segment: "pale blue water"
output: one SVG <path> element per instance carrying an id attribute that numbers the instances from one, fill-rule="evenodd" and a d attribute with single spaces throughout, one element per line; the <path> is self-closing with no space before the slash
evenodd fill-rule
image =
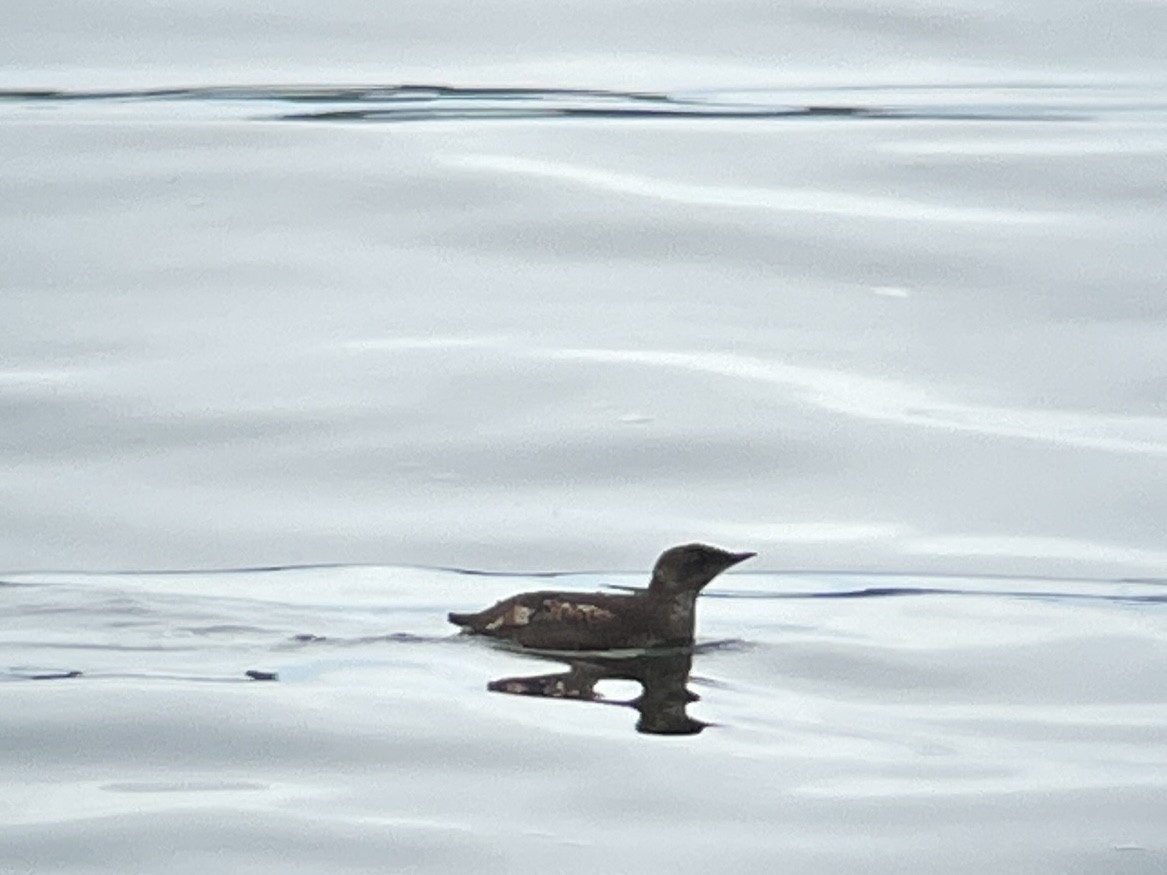
<path id="1" fill-rule="evenodd" d="M 1167 510 L 1167 81 L 1163 3 L 1033 3 L 997 8 L 958 3 L 495 6 L 452 4 L 8 4 L 0 34 L 0 864 L 0 872 L 701 872 L 1158 873 L 1167 870 L 1166 626 Z M 554 586 L 638 585 L 661 548 L 693 538 L 760 552 L 751 572 L 723 577 L 702 600 L 689 715 L 712 725 L 696 736 L 638 735 L 633 709 L 487 693 L 489 680 L 555 672 L 556 666 L 452 636 L 443 615 L 549 582 L 523 573 L 573 571 Z M 638 694 L 631 681 L 600 682 L 617 703 Z"/>

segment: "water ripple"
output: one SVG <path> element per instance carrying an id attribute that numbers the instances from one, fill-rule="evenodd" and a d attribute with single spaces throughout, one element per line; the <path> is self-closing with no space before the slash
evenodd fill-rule
<path id="1" fill-rule="evenodd" d="M 370 123 L 438 121 L 456 119 L 705 119 L 897 119 L 1061 121 L 1080 118 L 1097 110 L 1097 101 L 1083 100 L 1077 107 L 1060 98 L 1044 104 L 1035 98 L 1043 89 L 1018 89 L 1015 102 L 980 103 L 951 86 L 929 89 L 921 100 L 921 89 L 885 88 L 801 89 L 797 92 L 737 91 L 731 93 L 703 90 L 675 93 L 581 89 L 504 87 L 489 88 L 420 84 L 341 86 L 323 84 L 296 86 L 224 86 L 103 90 L 30 89 L 0 89 L 0 101 L 30 106 L 50 104 L 187 105 L 238 107 L 252 113 L 257 105 L 268 104 L 265 120 Z M 966 90 L 984 94 L 983 83 Z M 286 103 L 297 107 L 293 112 L 283 108 Z"/>

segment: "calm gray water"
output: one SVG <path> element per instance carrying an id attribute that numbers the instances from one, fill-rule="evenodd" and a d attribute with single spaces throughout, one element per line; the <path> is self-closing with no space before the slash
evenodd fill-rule
<path id="1" fill-rule="evenodd" d="M 11 3 L 5 4 L 0 46 L 0 872 L 547 872 L 1160 873 L 1167 870 L 1167 525 L 1167 4 L 1150 2 L 581 4 L 353 3 Z M 659 549 L 692 538 L 760 552 L 748 571 L 720 578 L 702 600 L 689 715 L 712 726 L 680 738 L 638 733 L 632 681 L 601 681 L 609 706 L 487 693 L 488 681 L 562 671 L 562 667 L 452 636 L 443 615 L 548 582 L 567 589 L 640 584 Z"/>
<path id="2" fill-rule="evenodd" d="M 543 674 L 554 668 L 450 633 L 442 613 L 529 588 L 639 584 L 639 575 L 572 575 L 555 578 L 489 577 L 423 569 L 338 567 L 185 575 L 26 574 L 7 577 L 0 625 L 3 713 L 4 826 L 0 830 L 0 871 L 89 872 L 436 872 L 647 871 L 948 872 L 1160 873 L 1167 864 L 1163 827 L 1167 742 L 1167 585 L 1154 583 L 812 574 L 730 574 L 715 582 L 701 602 L 700 638 L 709 644 L 692 662 L 690 717 L 715 724 L 696 736 L 637 735 L 631 708 L 487 693 L 488 680 Z M 614 702 L 636 694 L 630 681 L 601 681 L 598 689 Z M 277 672 L 278 683 L 248 682 L 245 671 Z"/>

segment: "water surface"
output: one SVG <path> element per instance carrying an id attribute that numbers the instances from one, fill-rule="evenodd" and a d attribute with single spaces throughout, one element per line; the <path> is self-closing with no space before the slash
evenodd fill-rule
<path id="1" fill-rule="evenodd" d="M 965 2 L 637 4 L 281 3 L 52 4 L 8 0 L 0 45 L 0 871 L 28 872 L 574 872 L 1015 873 L 1155 875 L 1167 870 L 1163 589 L 1167 520 L 1167 82 L 1162 61 L 1167 5 L 1141 2 Z M 655 728 L 709 724 L 697 735 L 648 734 L 630 681 L 600 681 L 607 705 L 487 692 L 489 682 L 555 673 L 560 667 L 452 635 L 442 617 L 524 588 L 638 585 L 658 550 L 694 538 L 760 552 L 754 572 L 725 576 L 704 597 L 689 687 L 701 697 Z"/>
<path id="2" fill-rule="evenodd" d="M 689 714 L 712 725 L 696 736 L 637 735 L 632 708 L 486 692 L 489 679 L 553 672 L 555 666 L 454 634 L 442 619 L 448 606 L 473 607 L 519 589 L 638 585 L 642 575 L 487 576 L 429 569 L 336 567 L 173 575 L 26 574 L 5 577 L 0 645 L 5 744 L 0 764 L 7 789 L 0 861 L 4 870 L 70 872 L 226 869 L 256 871 L 544 871 L 548 858 L 567 871 L 750 871 L 782 861 L 801 872 L 1003 871 L 1152 873 L 1167 865 L 1161 822 L 1167 793 L 1167 589 L 1162 582 L 942 578 L 825 574 L 729 574 L 718 580 L 699 604 L 700 646 L 689 687 L 700 696 Z M 614 702 L 633 697 L 635 684 L 601 681 L 598 690 Z M 278 673 L 278 682 L 249 681 L 248 670 Z"/>

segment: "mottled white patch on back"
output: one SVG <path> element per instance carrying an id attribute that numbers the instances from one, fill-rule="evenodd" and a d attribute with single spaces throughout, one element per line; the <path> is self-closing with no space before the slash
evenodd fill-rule
<path id="1" fill-rule="evenodd" d="M 519 604 L 515 604 L 507 611 L 485 626 L 485 630 L 496 630 L 504 626 L 519 626 L 528 624 L 532 615 L 534 612 L 532 608 Z"/>
<path id="2" fill-rule="evenodd" d="M 552 619 L 561 621 L 576 622 L 582 622 L 589 624 L 608 621 L 614 619 L 615 615 L 610 611 L 595 605 L 586 603 L 577 603 L 560 600 L 545 600 L 544 605 Z"/>

